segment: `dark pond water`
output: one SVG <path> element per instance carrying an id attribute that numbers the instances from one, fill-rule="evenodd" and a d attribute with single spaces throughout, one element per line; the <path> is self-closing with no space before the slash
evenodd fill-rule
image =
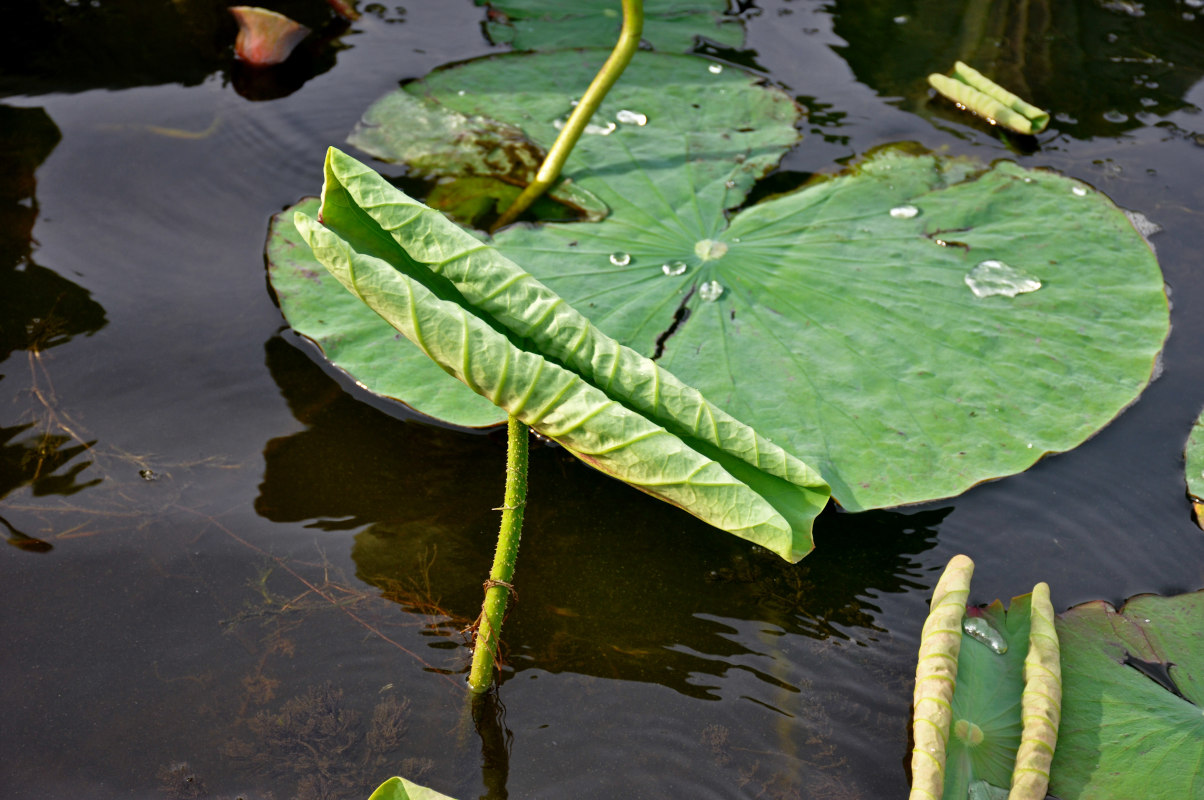
<path id="1" fill-rule="evenodd" d="M 483 10 L 466 0 L 390 0 L 272 76 L 255 76 L 233 62 L 224 2 L 41 2 L 6 11 L 0 70 L 0 523 L 11 546 L 0 552 L 4 610 L 0 620 L 0 796 L 7 798 L 363 798 L 383 778 L 400 772 L 458 797 L 878 798 L 903 796 L 913 658 L 932 585 L 949 556 L 964 551 L 977 561 L 973 600 L 1012 597 L 1048 580 L 1056 606 L 1204 587 L 1204 535 L 1189 518 L 1181 449 L 1204 394 L 1204 11 L 1198 1 L 954 3 L 773 1 L 741 4 L 746 48 L 715 55 L 762 71 L 811 109 L 804 142 L 785 159 L 775 185 L 786 186 L 883 143 L 912 139 L 931 149 L 1054 168 L 1091 184 L 1162 226 L 1155 243 L 1174 305 L 1160 375 L 1130 409 L 1078 450 L 1046 459 L 1030 471 L 921 508 L 821 517 L 815 554 L 791 567 L 595 473 L 550 447 L 532 452 L 532 502 L 518 572 L 521 600 L 504 630 L 509 650 L 497 717 L 476 727 L 465 710 L 463 626 L 476 614 L 493 547 L 505 438 L 440 428 L 367 400 L 287 331 L 265 285 L 262 251 L 269 216 L 321 186 L 321 159 L 377 96 L 440 65 L 499 51 L 482 36 Z M 1058 118 L 1035 142 L 1018 144 L 927 103 L 922 77 L 962 56 L 984 60 Z M 285 8 L 315 28 L 330 22 L 324 3 Z"/>

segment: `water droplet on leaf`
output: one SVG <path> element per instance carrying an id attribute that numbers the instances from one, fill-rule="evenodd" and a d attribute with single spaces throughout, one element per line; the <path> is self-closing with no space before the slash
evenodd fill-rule
<path id="1" fill-rule="evenodd" d="M 907 204 L 891 208 L 889 213 L 892 218 L 909 219 L 919 215 L 919 210 L 916 206 Z"/>
<path id="2" fill-rule="evenodd" d="M 996 295 L 1014 297 L 1018 294 L 1033 292 L 1041 288 L 1041 281 L 1001 261 L 992 259 L 980 262 L 965 276 L 964 280 L 976 297 L 984 298 Z"/>
<path id="3" fill-rule="evenodd" d="M 708 71 L 714 74 L 720 74 L 723 70 L 722 65 L 716 64 L 712 64 L 708 66 Z"/>
<path id="4" fill-rule="evenodd" d="M 676 260 L 662 264 L 662 269 L 663 273 L 668 276 L 678 276 L 683 274 L 688 270 L 688 266 L 684 261 Z"/>
<path id="5" fill-rule="evenodd" d="M 633 124 L 639 126 L 643 126 L 647 124 L 647 116 L 644 114 L 624 109 L 617 112 L 616 117 L 617 122 L 625 124 Z"/>
<path id="6" fill-rule="evenodd" d="M 614 252 L 609 257 L 611 264 L 617 267 L 623 267 L 631 263 L 631 258 L 630 254 L 623 252 Z"/>
<path id="7" fill-rule="evenodd" d="M 963 631 L 972 638 L 984 644 L 997 654 L 1007 653 L 1008 645 L 1001 634 L 991 626 L 990 622 L 985 617 L 977 616 L 965 616 L 963 620 Z"/>
<path id="8" fill-rule="evenodd" d="M 716 281 L 712 280 L 704 283 L 699 287 L 698 291 L 700 298 L 706 302 L 715 302 L 724 293 L 724 288 Z"/>
<path id="9" fill-rule="evenodd" d="M 1072 188 L 1072 193 L 1077 196 L 1082 197 L 1087 195 L 1087 190 L 1082 187 L 1076 186 Z"/>

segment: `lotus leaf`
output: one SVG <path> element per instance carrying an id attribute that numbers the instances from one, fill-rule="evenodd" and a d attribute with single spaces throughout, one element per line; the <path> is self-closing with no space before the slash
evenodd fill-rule
<path id="1" fill-rule="evenodd" d="M 1168 309 L 1156 258 L 1126 218 L 1107 198 L 1075 180 L 1002 162 L 989 169 L 967 162 L 889 150 L 873 154 L 847 173 L 730 214 L 745 199 L 752 183 L 796 141 L 797 112 L 787 96 L 730 67 L 716 73 L 697 57 L 638 53 L 594 120 L 611 125 L 620 109 L 646 113 L 647 125 L 619 124 L 607 135 L 583 136 L 566 164 L 566 174 L 613 211 L 603 222 L 512 227 L 496 236 L 496 246 L 589 316 L 605 333 L 657 360 L 723 407 L 819 469 L 844 507 L 855 510 L 953 496 L 982 481 L 1024 470 L 1044 454 L 1074 448 L 1128 405 L 1147 384 L 1168 326 Z M 403 89 L 465 114 L 488 115 L 521 128 L 532 141 L 547 147 L 570 104 L 564 85 L 586 85 L 605 53 L 577 51 L 490 58 L 439 71 Z"/>
<path id="2" fill-rule="evenodd" d="M 572 4 L 558 0 L 477 0 L 478 4 L 488 3 L 492 12 L 484 26 L 489 38 L 497 44 L 509 44 L 518 50 L 549 50 L 569 48 L 612 46 L 617 37 L 622 17 L 618 0 L 576 0 Z M 727 48 L 740 48 L 744 38 L 743 25 L 738 17 L 728 15 L 728 0 L 645 0 L 642 38 L 658 50 L 670 52 L 685 52 L 694 48 L 699 36 Z"/>
<path id="3" fill-rule="evenodd" d="M 505 421 L 506 413 L 456 380 L 451 380 L 439 366 L 349 292 L 315 258 L 294 225 L 294 213 L 316 214 L 321 202 L 312 197 L 272 217 L 267 247 L 269 278 L 282 312 L 295 331 L 316 343 L 325 357 L 371 393 L 402 402 L 450 423 L 470 427 L 492 426 Z"/>
<path id="4" fill-rule="evenodd" d="M 459 380 L 596 468 L 681 507 L 713 525 L 757 543 L 794 562 L 811 550 L 811 522 L 827 501 L 827 487 L 810 468 L 705 400 L 701 395 L 650 360 L 606 337 L 590 322 L 512 262 L 439 214 L 395 189 L 372 170 L 332 148 L 327 160 L 320 222 L 299 212 L 295 224 L 319 260 L 352 292 Z"/>
<path id="5" fill-rule="evenodd" d="M 1186 478 L 1188 493 L 1193 504 L 1197 523 L 1204 529 L 1204 411 L 1194 424 L 1188 439 L 1185 450 Z"/>
<path id="6" fill-rule="evenodd" d="M 1119 610 L 1100 600 L 1071 608 L 1057 619 L 1057 630 L 1062 642 L 1065 689 L 1062 724 L 1052 774 L 1051 791 L 1064 800 L 1179 800 L 1204 796 L 1204 671 L 1204 591 L 1171 597 L 1138 596 Z"/>
<path id="7" fill-rule="evenodd" d="M 445 795 L 428 788 L 420 786 L 400 777 L 393 777 L 386 781 L 371 794 L 368 800 L 454 800 L 449 796 Z"/>

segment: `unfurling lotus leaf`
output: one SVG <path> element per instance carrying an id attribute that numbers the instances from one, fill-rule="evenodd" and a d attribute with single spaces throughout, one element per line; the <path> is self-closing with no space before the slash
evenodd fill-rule
<path id="1" fill-rule="evenodd" d="M 651 360 L 609 338 L 553 292 L 494 249 L 395 188 L 368 167 L 332 148 L 327 156 L 320 221 L 298 212 L 294 223 L 321 263 L 347 288 L 435 361 L 443 370 L 594 467 L 684 509 L 712 525 L 759 544 L 794 562 L 812 550 L 811 523 L 830 497 L 828 487 L 812 469 L 714 405 Z"/>
<path id="2" fill-rule="evenodd" d="M 1040 133 L 1048 124 L 1050 117 L 1048 113 L 1023 100 L 1013 93 L 1005 89 L 963 62 L 959 61 L 955 64 L 952 77 L 940 74 L 931 74 L 927 81 L 942 95 L 990 121 L 1022 134 Z"/>
<path id="3" fill-rule="evenodd" d="M 974 562 L 960 554 L 951 560 L 937 586 L 922 638 L 915 693 L 911 800 L 995 800 L 1041 800 L 1046 796 L 1061 710 L 1060 652 L 1048 586 L 1040 582 L 1031 594 L 1014 598 L 1006 612 L 999 600 L 983 608 L 965 606 Z"/>
<path id="4" fill-rule="evenodd" d="M 952 719 L 952 700 L 957 678 L 958 660 L 962 639 L 962 621 L 965 611 L 974 564 L 968 556 L 958 555 L 952 558 L 937 584 L 922 634 L 913 701 L 913 721 L 912 784 L 910 800 L 935 800 L 942 795 L 945 775 L 946 751 Z"/>
<path id="5" fill-rule="evenodd" d="M 1048 584 L 1041 582 L 1034 587 L 1031 598 L 1028 652 L 1024 661 L 1025 688 L 1021 700 L 1023 728 L 1008 800 L 1043 800 L 1047 795 L 1051 764 L 1056 744 L 1061 711 L 1062 688 L 1059 641 L 1055 627 L 1053 610 Z"/>

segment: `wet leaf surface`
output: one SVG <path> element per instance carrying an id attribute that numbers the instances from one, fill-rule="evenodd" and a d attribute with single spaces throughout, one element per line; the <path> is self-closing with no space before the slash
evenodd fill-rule
<path id="1" fill-rule="evenodd" d="M 650 356 L 820 470 L 845 508 L 884 507 L 955 495 L 980 482 L 1024 470 L 1045 453 L 1074 448 L 1132 402 L 1148 381 L 1169 324 L 1162 278 L 1153 253 L 1109 199 L 1076 181 L 1002 162 L 993 167 L 894 150 L 878 151 L 844 174 L 733 214 L 755 181 L 795 142 L 798 111 L 790 99 L 749 75 L 692 57 L 640 53 L 593 120 L 602 133 L 582 137 L 564 174 L 607 204 L 613 213 L 600 223 L 512 227 L 496 236 L 497 246 L 616 338 Z M 570 103 L 563 87 L 571 74 L 587 82 L 603 55 L 586 51 L 484 59 L 437 72 L 405 89 L 466 114 L 485 114 L 520 127 L 535 143 L 550 144 Z M 994 273 L 1024 277 L 1011 293 L 980 287 L 974 269 L 998 262 Z M 615 123 L 620 110 L 648 112 L 647 125 Z"/>
<path id="2" fill-rule="evenodd" d="M 611 47 L 617 38 L 622 19 L 620 5 L 612 0 L 579 0 L 571 4 L 548 0 L 491 0 L 489 16 L 485 24 L 486 33 L 496 44 L 509 44 L 517 50 L 549 50 L 588 47 Z M 738 48 L 743 44 L 744 30 L 739 18 L 726 15 L 730 4 L 725 0 L 649 0 L 644 4 L 645 18 L 642 39 L 658 50 L 668 52 L 685 52 L 691 50 L 701 37 L 724 47 Z"/>

